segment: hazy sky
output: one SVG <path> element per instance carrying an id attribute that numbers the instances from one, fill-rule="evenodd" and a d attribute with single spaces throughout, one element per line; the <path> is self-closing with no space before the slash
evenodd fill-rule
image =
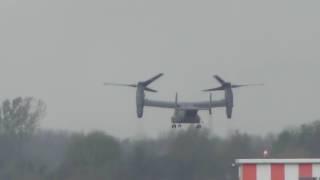
<path id="1" fill-rule="evenodd" d="M 235 106 L 232 120 L 228 120 L 223 109 L 214 110 L 213 128 L 217 133 L 222 134 L 235 129 L 252 133 L 277 132 L 283 128 L 313 121 L 320 118 L 320 86 L 319 82 L 320 72 L 320 0 L 270 0 L 266 1 L 250 0 L 220 0 L 216 1 L 200 0 L 0 0 L 0 62 L 1 100 L 18 96 L 32 96 L 43 99 L 48 105 L 47 117 L 40 123 L 43 128 L 64 129 L 79 131 L 102 130 L 119 137 L 128 137 L 138 135 L 154 136 L 165 132 L 171 128 L 170 119 L 174 111 L 162 109 L 145 108 L 145 115 L 143 119 L 136 118 L 135 109 L 135 89 L 124 88 L 104 87 L 102 82 L 109 81 L 131 83 L 147 79 L 161 71 L 166 75 L 150 86 L 159 90 L 159 94 L 147 94 L 150 99 L 174 100 L 174 93 L 178 91 L 180 100 L 208 100 L 208 94 L 200 92 L 201 89 L 214 87 L 218 85 L 211 75 L 218 74 L 228 80 L 238 83 L 265 83 L 264 87 L 243 88 L 235 91 Z M 201 116 L 208 126 L 208 112 L 200 112 Z M 215 92 L 214 99 L 221 99 L 223 94 Z"/>

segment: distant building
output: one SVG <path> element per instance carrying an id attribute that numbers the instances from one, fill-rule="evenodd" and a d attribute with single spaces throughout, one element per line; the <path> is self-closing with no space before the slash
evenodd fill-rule
<path id="1" fill-rule="evenodd" d="M 239 180 L 320 180 L 320 159 L 237 159 L 236 164 L 238 167 L 239 176 Z"/>

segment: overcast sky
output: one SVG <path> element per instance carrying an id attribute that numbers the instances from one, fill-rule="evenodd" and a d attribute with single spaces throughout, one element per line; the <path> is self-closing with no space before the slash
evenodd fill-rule
<path id="1" fill-rule="evenodd" d="M 320 86 L 319 82 L 320 70 L 320 0 L 270 0 L 266 1 L 248 0 L 219 0 L 215 1 L 203 0 L 140 0 L 0 0 L 0 63 L 1 100 L 18 96 L 32 96 L 43 99 L 47 105 L 47 116 L 40 124 L 44 128 L 80 131 L 101 130 L 121 138 L 140 135 L 153 136 L 167 132 L 171 127 L 170 120 L 173 110 L 145 108 L 145 115 L 143 119 L 136 118 L 135 107 L 135 89 L 107 87 L 103 86 L 103 82 L 111 81 L 129 83 L 147 79 L 161 71 L 166 75 L 150 86 L 159 90 L 158 94 L 147 94 L 148 98 L 163 100 L 174 100 L 175 91 L 179 92 L 179 100 L 188 101 L 209 99 L 208 94 L 199 90 L 219 86 L 211 75 L 218 74 L 227 80 L 237 83 L 265 83 L 264 87 L 243 88 L 235 91 L 235 106 L 232 120 L 228 120 L 223 109 L 214 110 L 213 124 L 208 124 L 209 116 L 207 111 L 199 113 L 207 126 L 213 126 L 214 131 L 222 135 L 234 129 L 251 133 L 260 133 L 277 132 L 284 128 L 314 121 L 320 118 Z M 221 99 L 223 94 L 215 92 L 214 99 Z"/>

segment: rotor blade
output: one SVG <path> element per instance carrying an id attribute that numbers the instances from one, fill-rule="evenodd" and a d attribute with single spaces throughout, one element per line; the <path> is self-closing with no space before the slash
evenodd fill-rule
<path id="1" fill-rule="evenodd" d="M 154 92 L 155 93 L 159 91 L 146 87 L 145 86 L 144 90 L 150 92 Z"/>
<path id="2" fill-rule="evenodd" d="M 220 86 L 222 87 L 213 88 L 204 90 L 201 91 L 208 92 L 213 91 L 217 91 L 224 90 L 224 87 Z"/>
<path id="3" fill-rule="evenodd" d="M 214 75 L 214 77 L 219 83 L 223 85 L 224 84 L 226 83 L 220 76 L 216 75 Z"/>
<path id="4" fill-rule="evenodd" d="M 233 85 L 230 87 L 235 88 L 243 87 L 252 86 L 263 86 L 263 84 L 244 84 L 240 85 Z"/>
<path id="5" fill-rule="evenodd" d="M 129 87 L 137 87 L 137 85 L 135 84 L 127 84 L 113 83 L 104 83 L 105 86 L 116 86 Z"/>
<path id="6" fill-rule="evenodd" d="M 144 86 L 148 86 L 148 85 L 162 76 L 163 76 L 163 73 L 159 73 L 159 74 L 151 78 L 150 79 L 143 82 L 142 82 Z"/>

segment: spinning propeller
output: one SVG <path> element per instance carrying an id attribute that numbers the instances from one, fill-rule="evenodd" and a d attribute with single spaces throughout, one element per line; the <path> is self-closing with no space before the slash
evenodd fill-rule
<path id="1" fill-rule="evenodd" d="M 264 84 L 240 84 L 240 85 L 229 83 L 231 82 L 227 82 L 217 75 L 214 75 L 214 77 L 221 85 L 220 87 L 208 89 L 202 90 L 205 92 L 217 91 L 221 91 L 232 88 L 236 88 L 250 86 L 260 86 Z"/>
<path id="2" fill-rule="evenodd" d="M 104 83 L 104 85 L 118 86 L 129 87 L 137 88 L 140 87 L 144 89 L 145 91 L 152 92 L 157 92 L 159 91 L 146 87 L 150 84 L 162 76 L 163 76 L 163 73 L 161 73 L 145 81 L 140 81 L 136 84 L 128 84 L 112 83 Z"/>
<path id="3" fill-rule="evenodd" d="M 143 112 L 145 99 L 145 95 L 144 91 L 153 92 L 157 92 L 157 90 L 152 89 L 147 86 L 150 85 L 150 84 L 162 76 L 163 76 L 163 73 L 161 73 L 145 81 L 140 81 L 136 84 L 128 84 L 110 83 L 104 83 L 104 85 L 121 86 L 127 87 L 131 87 L 136 88 L 136 109 L 137 117 L 140 118 L 143 116 Z"/>

